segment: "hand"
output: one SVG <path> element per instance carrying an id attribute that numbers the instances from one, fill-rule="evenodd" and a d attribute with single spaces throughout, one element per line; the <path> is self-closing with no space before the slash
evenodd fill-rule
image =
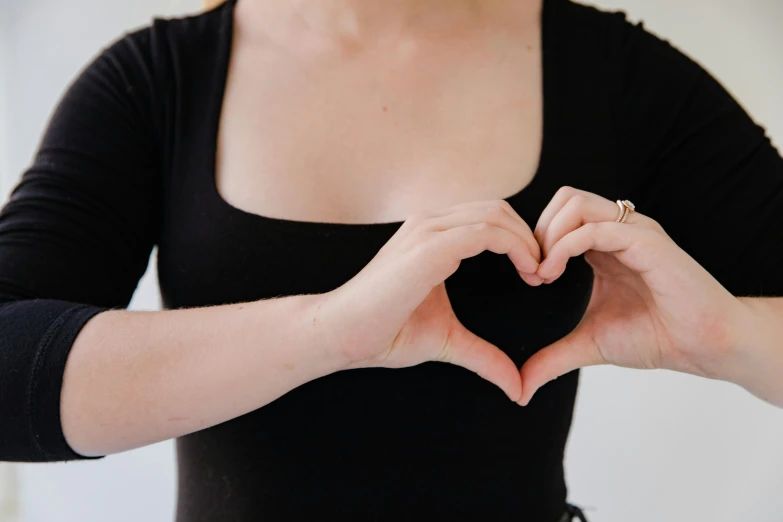
<path id="1" fill-rule="evenodd" d="M 543 283 L 535 274 L 539 266 L 540 250 L 530 228 L 506 201 L 483 201 L 464 204 L 408 219 L 363 270 L 341 287 L 324 295 L 318 321 L 328 329 L 339 349 L 345 368 L 374 367 L 402 368 L 428 361 L 441 361 L 461 366 L 497 385 L 515 402 L 521 397 L 521 378 L 517 367 L 503 351 L 467 330 L 454 315 L 443 281 L 455 272 L 463 259 L 477 255 L 486 250 L 507 255 L 525 281 L 535 286 Z"/>
<path id="2" fill-rule="evenodd" d="M 657 222 L 639 213 L 631 213 L 625 223 L 615 223 L 619 210 L 617 204 L 594 194 L 564 186 L 555 196 L 542 214 L 535 230 L 535 236 L 542 247 L 544 259 L 536 273 L 548 284 L 564 273 L 569 258 L 583 254 L 594 271 L 594 284 L 591 299 L 581 322 L 569 335 L 533 355 L 520 370 L 524 387 L 520 404 L 526 405 L 539 387 L 563 374 L 585 366 L 607 364 L 640 369 L 665 368 L 713 378 L 723 375 L 730 354 L 737 343 L 745 311 L 744 306 L 694 260 L 672 241 Z"/>

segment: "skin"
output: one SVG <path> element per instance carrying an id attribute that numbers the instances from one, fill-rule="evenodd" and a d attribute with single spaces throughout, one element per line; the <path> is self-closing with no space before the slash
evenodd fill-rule
<path id="1" fill-rule="evenodd" d="M 399 1 L 339 2 L 242 0 L 237 4 L 235 34 L 219 133 L 217 182 L 220 193 L 229 204 L 251 213 L 294 220 L 354 223 L 402 221 L 415 214 L 471 201 L 503 199 L 528 185 L 536 171 L 542 138 L 542 110 L 539 5 L 534 2 Z"/>
<path id="2" fill-rule="evenodd" d="M 783 350 L 775 336 L 781 333 L 783 299 L 735 298 L 692 258 L 675 244 L 656 221 L 637 212 L 630 215 L 625 223 L 614 223 L 619 211 L 615 203 L 593 194 L 564 186 L 556 195 L 542 214 L 535 228 L 535 236 L 542 246 L 544 260 L 536 273 L 548 284 L 565 272 L 568 258 L 584 254 L 595 273 L 593 293 L 585 315 L 575 330 L 561 340 L 532 356 L 522 369 L 523 393 L 519 404 L 527 404 L 535 391 L 546 382 L 577 368 L 603 364 L 642 369 L 668 369 L 737 383 L 761 398 L 779 406 L 783 406 L 783 388 L 778 377 L 783 370 Z"/>
<path id="3" fill-rule="evenodd" d="M 528 185 L 536 170 L 542 137 L 540 1 L 370 0 L 240 0 L 235 13 L 235 35 L 219 130 L 216 184 L 226 202 L 249 213 L 290 220 L 350 223 L 405 221 L 401 228 L 357 276 L 331 292 L 196 309 L 153 312 L 106 311 L 91 319 L 77 337 L 66 364 L 61 401 L 62 424 L 67 442 L 82 455 L 102 455 L 132 449 L 207 428 L 260 408 L 306 382 L 340 370 L 365 367 L 399 368 L 435 360 L 463 366 L 497 385 L 513 401 L 526 405 L 539 386 L 575 368 L 603 363 L 636 368 L 665 368 L 734 382 L 771 403 L 783 406 L 783 349 L 783 306 L 780 299 L 738 299 L 732 296 L 647 217 L 635 212 L 624 225 L 615 223 L 616 203 L 566 187 L 559 191 L 532 230 L 503 199 Z M 527 284 L 538 285 L 557 280 L 571 257 L 585 253 L 597 275 L 587 314 L 573 333 L 535 355 L 519 370 L 501 350 L 466 330 L 452 311 L 443 283 L 465 259 L 486 250 L 508 255 Z"/>

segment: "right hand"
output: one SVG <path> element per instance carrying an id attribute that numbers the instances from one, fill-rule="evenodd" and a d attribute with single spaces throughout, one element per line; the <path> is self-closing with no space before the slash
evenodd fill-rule
<path id="1" fill-rule="evenodd" d="M 464 203 L 438 212 L 410 217 L 357 276 L 340 287 L 322 296 L 319 321 L 333 337 L 345 368 L 377 367 L 398 368 L 413 366 L 428 361 L 440 361 L 462 366 L 498 386 L 514 401 L 520 400 L 522 390 L 520 373 L 513 362 L 503 351 L 467 330 L 457 318 L 448 299 L 444 281 L 457 270 L 462 260 L 487 251 L 508 255 L 523 280 L 534 287 L 543 283 L 536 273 L 540 260 L 539 246 L 530 228 L 505 200 Z"/>

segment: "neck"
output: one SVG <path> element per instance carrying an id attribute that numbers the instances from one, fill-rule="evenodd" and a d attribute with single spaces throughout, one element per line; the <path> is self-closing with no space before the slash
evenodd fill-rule
<path id="1" fill-rule="evenodd" d="M 240 0 L 238 6 L 242 17 L 249 24 L 266 20 L 264 31 L 274 34 L 277 39 L 287 33 L 289 37 L 307 32 L 315 34 L 322 38 L 359 43 L 366 43 L 403 33 L 429 35 L 442 32 L 448 33 L 475 26 L 491 11 L 504 2 L 500 0 Z"/>

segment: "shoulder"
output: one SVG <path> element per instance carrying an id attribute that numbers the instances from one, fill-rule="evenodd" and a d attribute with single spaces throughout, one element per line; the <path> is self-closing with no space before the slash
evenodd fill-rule
<path id="1" fill-rule="evenodd" d="M 604 102 L 602 106 L 611 122 L 619 155 L 635 169 L 660 162 L 665 154 L 682 145 L 682 140 L 700 138 L 701 153 L 709 151 L 705 140 L 717 138 L 704 132 L 707 125 L 717 132 L 716 116 L 720 115 L 725 122 L 725 139 L 733 138 L 738 142 L 737 129 L 745 129 L 757 140 L 763 138 L 763 130 L 752 126 L 748 116 L 726 87 L 699 62 L 684 52 L 674 43 L 648 29 L 643 21 L 633 22 L 623 11 L 608 11 L 566 0 L 546 0 L 553 4 L 554 33 L 557 39 L 557 48 L 567 69 L 579 70 L 579 76 Z M 578 78 L 570 78 L 572 85 Z"/>
<path id="2" fill-rule="evenodd" d="M 587 92 L 615 117 L 632 117 L 625 112 L 630 109 L 635 115 L 643 117 L 646 110 L 658 110 L 661 104 L 673 104 L 675 109 L 686 101 L 706 81 L 715 81 L 703 66 L 682 51 L 673 43 L 649 30 L 643 21 L 632 21 L 625 12 L 605 10 L 568 0 L 544 0 L 544 20 L 545 49 L 551 63 L 556 63 L 556 82 L 571 87 L 561 87 L 568 96 L 578 97 L 577 86 Z"/>
<path id="3" fill-rule="evenodd" d="M 183 55 L 202 53 L 213 48 L 217 39 L 226 36 L 230 29 L 233 2 L 227 2 L 212 10 L 179 17 L 155 17 L 147 25 L 128 31 L 111 41 L 99 51 L 93 62 L 105 62 L 110 66 L 141 69 L 151 73 L 159 72 L 167 67 L 175 67 Z"/>
<path id="4" fill-rule="evenodd" d="M 615 70 L 622 69 L 627 70 L 648 67 L 657 68 L 664 67 L 671 73 L 693 76 L 703 73 L 703 67 L 695 60 L 687 55 L 672 42 L 649 29 L 643 21 L 633 21 L 624 10 L 606 10 L 568 0 L 546 0 L 554 19 L 553 30 L 563 45 L 579 42 L 582 52 L 590 53 L 592 61 L 610 66 Z"/>
<path id="5" fill-rule="evenodd" d="M 206 79 L 213 75 L 218 61 L 226 54 L 220 51 L 230 44 L 230 27 L 233 1 L 229 1 L 213 10 L 181 17 L 155 18 L 145 26 L 128 31 L 103 46 L 75 77 L 58 106 L 52 122 L 53 126 L 71 125 L 74 120 L 68 116 L 91 110 L 103 125 L 122 120 L 159 144 L 175 118 L 179 96 L 194 89 L 202 89 Z M 99 113 L 111 114 L 113 118 L 98 118 Z"/>

